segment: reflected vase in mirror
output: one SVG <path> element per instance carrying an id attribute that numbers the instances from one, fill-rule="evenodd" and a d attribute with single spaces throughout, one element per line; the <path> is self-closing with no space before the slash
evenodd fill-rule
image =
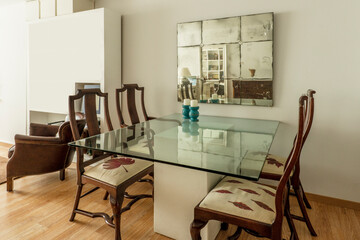
<path id="1" fill-rule="evenodd" d="M 250 76 L 253 77 L 254 77 L 256 70 L 257 69 L 249 69 L 250 73 Z"/>

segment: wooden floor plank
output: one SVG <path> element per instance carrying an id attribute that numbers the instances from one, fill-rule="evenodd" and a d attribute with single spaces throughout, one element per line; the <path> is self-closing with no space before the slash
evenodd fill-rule
<path id="1" fill-rule="evenodd" d="M 0 142 L 0 156 L 2 157 L 6 157 L 6 159 L 8 155 L 8 151 L 11 146 L 12 146 L 11 144 L 3 143 Z"/>
<path id="2" fill-rule="evenodd" d="M 74 199 L 76 187 L 75 169 L 68 169 L 66 181 L 61 182 L 57 173 L 25 177 L 15 180 L 13 193 L 7 193 L 5 184 L 0 185 L 0 239 L 15 240 L 37 240 L 42 239 L 46 240 L 53 239 L 58 240 L 71 239 L 78 240 L 87 239 L 96 240 L 113 239 L 114 229 L 107 226 L 101 218 L 92 219 L 78 214 L 74 222 L 68 222 Z M 304 223 L 295 220 L 296 227 L 301 240 L 328 240 L 351 239 L 360 239 L 360 211 L 325 204 L 311 201 L 313 209 L 308 212 L 319 237 L 311 237 Z M 130 211 L 124 213 L 122 217 L 122 239 L 166 240 L 169 238 L 153 232 L 153 204 L 152 199 L 143 199 L 134 205 Z M 108 201 L 101 200 L 105 191 L 99 190 L 80 200 L 80 207 L 94 211 L 103 211 L 111 213 L 111 208 Z M 129 189 L 129 193 L 151 193 L 151 186 L 147 183 L 137 183 Z M 231 225 L 227 232 L 220 232 L 216 240 L 224 240 L 235 231 L 235 227 Z M 295 199 L 291 198 L 292 213 L 301 214 L 295 203 Z M 239 239 L 244 240 L 251 240 L 258 239 L 244 232 Z M 289 237 L 289 229 L 284 223 L 284 237 Z M 84 188 L 89 189 L 89 185 Z"/>

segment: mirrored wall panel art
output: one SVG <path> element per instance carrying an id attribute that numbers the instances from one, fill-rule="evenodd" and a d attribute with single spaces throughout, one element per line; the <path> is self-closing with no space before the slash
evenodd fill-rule
<path id="1" fill-rule="evenodd" d="M 178 78 L 177 91 L 178 101 L 182 101 L 187 98 L 192 99 L 197 99 L 200 103 L 223 104 L 235 104 L 259 106 L 273 106 L 273 92 L 272 88 L 273 74 L 273 49 L 274 13 L 263 13 L 259 14 L 183 23 L 179 23 L 177 27 L 178 59 Z"/>

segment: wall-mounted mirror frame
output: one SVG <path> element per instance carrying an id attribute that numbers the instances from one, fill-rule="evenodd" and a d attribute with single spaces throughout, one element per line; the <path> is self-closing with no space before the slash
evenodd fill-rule
<path id="1" fill-rule="evenodd" d="M 179 23 L 177 27 L 178 67 L 177 97 L 179 102 L 186 98 L 197 99 L 200 103 L 254 105 L 259 106 L 273 106 L 273 91 L 272 87 L 273 79 L 273 59 L 274 13 L 263 13 L 257 14 L 191 22 Z"/>

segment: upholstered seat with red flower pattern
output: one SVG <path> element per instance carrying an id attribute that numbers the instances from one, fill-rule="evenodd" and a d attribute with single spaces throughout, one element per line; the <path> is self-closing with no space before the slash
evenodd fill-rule
<path id="1" fill-rule="evenodd" d="M 282 175 L 284 171 L 284 167 L 287 159 L 283 157 L 276 155 L 268 154 L 266 158 L 266 160 L 262 170 L 262 173 L 266 173 L 280 175 L 280 176 Z"/>
<path id="2" fill-rule="evenodd" d="M 278 155 L 268 154 L 266 152 L 256 151 L 250 151 L 245 154 L 243 161 L 243 164 L 247 164 L 245 168 L 249 170 L 252 169 L 258 170 L 258 166 L 253 166 L 251 165 L 258 164 L 263 164 L 263 159 L 266 158 L 266 159 L 261 172 L 261 176 L 268 175 L 273 176 L 272 178 L 278 179 L 282 176 L 286 162 L 287 159 Z"/>
<path id="3" fill-rule="evenodd" d="M 270 187 L 254 182 L 242 179 L 231 177 L 226 177 L 216 185 L 216 186 L 202 201 L 199 206 L 202 208 L 210 209 L 216 211 L 250 219 L 261 222 L 272 224 L 275 219 L 276 214 L 275 205 L 275 196 L 276 190 Z"/>
<path id="4" fill-rule="evenodd" d="M 141 160 L 136 158 L 122 157 L 113 157 L 115 158 L 108 159 L 93 167 L 85 171 L 84 175 L 101 181 L 109 184 L 115 186 L 117 186 L 124 182 L 135 175 L 153 165 L 153 163 L 149 161 Z"/>

